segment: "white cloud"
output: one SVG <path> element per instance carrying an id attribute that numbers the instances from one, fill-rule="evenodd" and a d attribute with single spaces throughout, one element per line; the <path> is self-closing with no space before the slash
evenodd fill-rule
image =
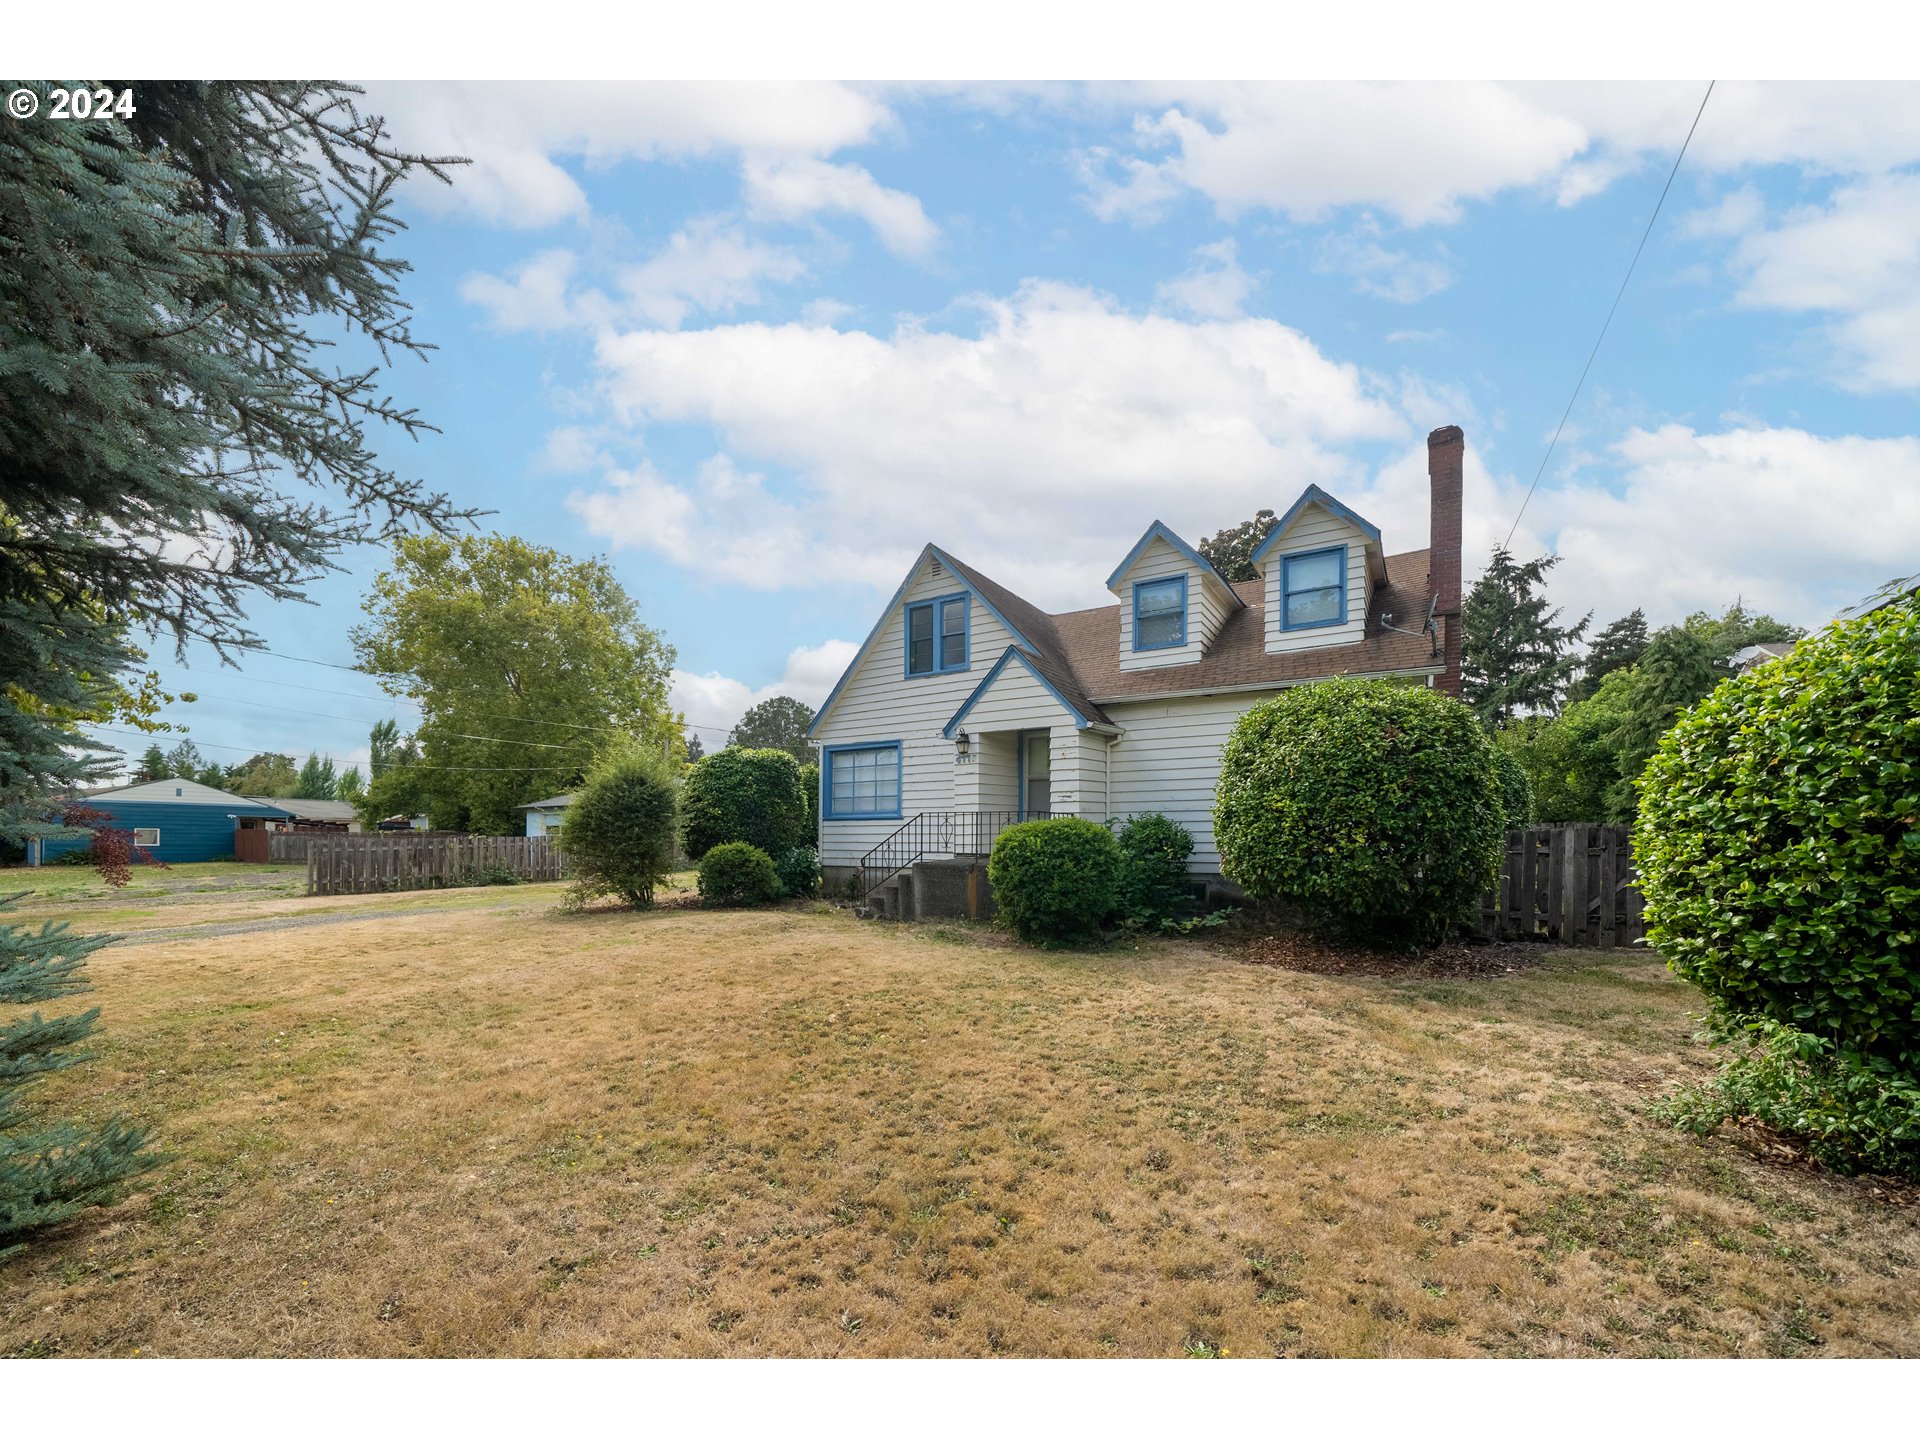
<path id="1" fill-rule="evenodd" d="M 1383 337 L 1386 343 L 1395 344 L 1425 343 L 1445 339 L 1448 332 L 1444 329 L 1401 329 L 1389 332 Z"/>
<path id="2" fill-rule="evenodd" d="M 542 251 L 518 266 L 505 279 L 487 274 L 471 274 L 460 283 L 460 297 L 484 310 L 491 327 L 505 331 L 546 331 L 567 328 L 579 321 L 568 292 L 577 264 L 577 257 L 567 250 Z"/>
<path id="3" fill-rule="evenodd" d="M 1764 216 L 1764 201 L 1756 189 L 1749 184 L 1729 193 L 1712 206 L 1691 213 L 1683 218 L 1680 228 L 1684 234 L 1698 238 L 1725 238 L 1743 235 L 1760 224 Z"/>
<path id="4" fill-rule="evenodd" d="M 1542 485 L 1510 547 L 1523 558 L 1552 551 L 1562 558 L 1550 575 L 1549 594 L 1572 620 L 1592 609 L 1600 624 L 1641 606 L 1655 624 L 1670 623 L 1697 609 L 1720 611 L 1736 599 L 1795 623 L 1819 623 L 1896 575 L 1908 573 L 1920 548 L 1920 488 L 1889 486 L 1888 476 L 1920 473 L 1920 438 L 1821 437 L 1801 430 L 1748 425 L 1712 434 L 1672 425 L 1631 430 L 1572 480 Z M 1428 483 L 1423 445 L 1340 495 L 1385 532 L 1389 549 L 1417 548 L 1428 533 Z M 1525 480 L 1489 471 L 1470 427 L 1464 479 L 1463 542 L 1468 584 L 1480 573 L 1493 546 L 1506 538 L 1524 496 Z"/>
<path id="5" fill-rule="evenodd" d="M 1132 150 L 1094 146 L 1077 157 L 1088 201 L 1101 218 L 1150 221 L 1183 195 L 1198 194 L 1227 215 L 1264 208 L 1300 221 L 1320 221 L 1343 207 L 1371 207 L 1412 225 L 1455 221 L 1466 203 L 1517 188 L 1539 188 L 1572 205 L 1648 165 L 1671 161 L 1699 105 L 1705 79 L 1700 82 L 1556 84 L 1299 82 L 1098 86 L 1034 97 L 1031 103 L 1133 112 Z M 1729 174 L 1778 163 L 1834 175 L 1873 175 L 1920 161 L 1920 88 L 1908 84 L 1719 83 L 1687 155 L 1688 170 Z"/>
<path id="6" fill-rule="evenodd" d="M 1387 248 L 1382 242 L 1383 230 L 1371 216 L 1363 216 L 1347 233 L 1329 235 L 1322 240 L 1314 263 L 1317 271 L 1344 275 L 1353 281 L 1355 288 L 1362 293 L 1401 304 L 1414 304 L 1450 286 L 1455 278 L 1441 246 L 1425 257 Z"/>
<path id="7" fill-rule="evenodd" d="M 1340 449 L 1349 442 L 1409 433 L 1382 383 L 1327 358 L 1302 334 L 1267 318 L 1197 323 L 1128 312 L 1086 289 L 1033 281 L 1009 298 L 979 301 L 987 319 L 977 336 L 903 327 L 888 338 L 815 326 L 738 324 L 684 332 L 648 330 L 602 335 L 597 349 L 614 418 L 628 425 L 699 423 L 717 430 L 727 455 L 781 478 L 759 480 L 750 503 L 719 492 L 742 481 L 712 463 L 686 484 L 646 467 L 616 472 L 569 502 L 592 531 L 616 545 L 652 550 L 696 571 L 761 588 L 837 582 L 892 585 L 923 542 L 941 536 L 1040 604 L 1101 604 L 1099 580 L 1151 515 L 1200 534 L 1294 497 L 1310 480 L 1338 489 L 1361 472 Z"/>
<path id="8" fill-rule="evenodd" d="M 580 185 L 559 161 L 574 158 L 592 166 L 627 160 L 681 159 L 730 152 L 760 155 L 822 155 L 867 141 L 891 119 L 884 106 L 859 90 L 833 82 L 681 82 L 603 83 L 384 82 L 370 88 L 369 106 L 388 117 L 397 145 L 430 154 L 467 156 L 475 163 L 458 169 L 452 187 L 425 180 L 409 189 L 410 199 L 437 213 L 461 213 L 498 224 L 530 229 L 586 216 L 590 206 Z"/>
<path id="9" fill-rule="evenodd" d="M 757 689 L 717 672 L 702 675 L 676 668 L 671 675 L 670 703 L 700 729 L 696 730 L 709 753 L 725 743 L 726 734 L 750 707 L 776 696 L 787 695 L 817 709 L 859 650 L 857 641 L 829 640 L 817 646 L 796 648 L 788 655 L 781 679 Z"/>
<path id="10" fill-rule="evenodd" d="M 804 219 L 821 212 L 847 212 L 864 220 L 891 251 L 908 256 L 925 256 L 940 235 L 915 196 L 881 186 L 868 171 L 856 164 L 834 164 L 814 157 L 773 157 L 760 155 L 748 157 L 743 172 L 745 198 L 750 209 L 759 216 L 789 220 Z"/>
<path id="11" fill-rule="evenodd" d="M 1174 102 L 1158 114 L 1136 116 L 1133 136 L 1143 154 L 1091 158 L 1086 177 L 1094 209 L 1105 218 L 1153 214 L 1184 191 L 1197 191 L 1228 216 L 1254 208 L 1276 209 L 1299 221 L 1315 221 L 1344 206 L 1375 206 L 1410 224 L 1453 220 L 1463 201 L 1542 181 L 1580 153 L 1588 139 L 1580 126 L 1493 84 L 1309 83 L 1150 87 L 1143 99 L 1167 91 Z"/>
<path id="12" fill-rule="evenodd" d="M 1232 319 L 1241 315 L 1246 301 L 1257 286 L 1257 280 L 1238 265 L 1236 241 L 1230 238 L 1195 248 L 1194 263 L 1186 272 L 1155 287 L 1159 307 L 1203 319 Z"/>
<path id="13" fill-rule="evenodd" d="M 790 250 L 750 238 L 739 227 L 714 217 L 704 217 L 676 233 L 657 255 L 622 272 L 619 285 L 635 315 L 649 323 L 677 328 L 693 311 L 725 313 L 760 302 L 763 282 L 789 283 L 806 274 L 806 263 Z"/>
<path id="14" fill-rule="evenodd" d="M 1839 187 L 1826 205 L 1800 209 L 1783 216 L 1776 226 L 1747 234 L 1735 248 L 1732 265 L 1743 280 L 1735 302 L 1746 306 L 1794 311 L 1830 312 L 1836 317 L 1827 334 L 1841 357 L 1843 382 L 1863 391 L 1920 388 L 1920 173 L 1900 173 Z"/>

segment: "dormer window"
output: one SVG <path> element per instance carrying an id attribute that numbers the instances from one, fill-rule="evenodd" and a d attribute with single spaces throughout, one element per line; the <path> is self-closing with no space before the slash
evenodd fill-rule
<path id="1" fill-rule="evenodd" d="M 1345 623 L 1347 616 L 1347 546 L 1342 546 L 1282 556 L 1282 629 L 1290 631 Z"/>
<path id="2" fill-rule="evenodd" d="M 907 643 L 906 673 L 909 677 L 966 671 L 969 667 L 969 596 L 962 594 L 911 604 L 906 607 Z"/>
<path id="3" fill-rule="evenodd" d="M 1134 609 L 1133 650 L 1142 651 L 1182 647 L 1187 643 L 1187 579 L 1182 575 L 1136 583 L 1133 589 Z"/>

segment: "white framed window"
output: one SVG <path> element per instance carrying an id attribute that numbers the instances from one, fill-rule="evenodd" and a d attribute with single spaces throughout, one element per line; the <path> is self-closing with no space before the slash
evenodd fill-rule
<path id="1" fill-rule="evenodd" d="M 132 842 L 134 846 L 141 848 L 157 848 L 160 842 L 160 829 L 155 827 L 135 827 L 132 832 Z"/>

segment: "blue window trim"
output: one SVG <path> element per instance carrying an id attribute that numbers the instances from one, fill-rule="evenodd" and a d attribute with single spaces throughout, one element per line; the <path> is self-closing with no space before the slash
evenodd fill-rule
<path id="1" fill-rule="evenodd" d="M 1283 555 L 1279 597 L 1281 631 L 1295 631 L 1346 624 L 1348 617 L 1348 595 L 1350 580 L 1348 569 L 1348 545 L 1343 544 Z M 1337 554 L 1339 562 L 1338 594 L 1340 603 L 1337 617 L 1324 620 L 1295 623 L 1289 623 L 1287 604 L 1289 594 L 1288 573 L 1295 562 L 1330 555 Z M 1318 589 L 1327 587 L 1315 586 L 1305 588 Z"/>
<path id="2" fill-rule="evenodd" d="M 1250 557 L 1250 562 L 1258 568 L 1268 554 L 1277 546 L 1296 517 L 1310 504 L 1318 504 L 1333 514 L 1354 524 L 1374 544 L 1381 544 L 1381 532 L 1377 527 L 1315 484 L 1310 484 L 1283 516 L 1279 519 Z"/>
<path id="3" fill-rule="evenodd" d="M 908 679 L 967 672 L 970 668 L 970 652 L 971 594 L 965 590 L 909 603 L 902 607 L 904 645 L 903 650 L 903 675 Z M 963 652 L 959 664 L 941 665 L 941 623 L 944 607 L 951 602 L 961 603 L 963 610 Z M 933 669 L 917 672 L 911 670 L 912 622 L 913 611 L 927 609 L 932 612 Z"/>
<path id="4" fill-rule="evenodd" d="M 1187 643 L 1188 597 L 1187 578 L 1184 574 L 1147 580 L 1136 581 L 1133 586 L 1133 616 L 1132 649 L 1136 652 L 1151 651 L 1183 647 Z M 1150 645 L 1141 643 L 1140 600 L 1142 590 L 1172 585 L 1178 586 L 1180 626 L 1177 639 Z"/>
<path id="5" fill-rule="evenodd" d="M 902 802 L 904 794 L 904 753 L 902 740 L 893 740 L 839 745 L 823 746 L 820 773 L 820 813 L 823 821 L 896 820 L 902 818 Z M 842 752 L 859 751 L 875 751 L 889 749 L 895 751 L 898 780 L 894 807 L 889 811 L 835 813 L 832 808 L 832 771 L 834 758 Z"/>
<path id="6" fill-rule="evenodd" d="M 1110 591 L 1134 564 L 1152 541 L 1157 538 L 1165 541 L 1205 575 L 1210 574 L 1225 591 L 1234 608 L 1245 608 L 1245 603 L 1209 561 L 1162 522 L 1156 518 L 1108 578 L 1107 587 Z"/>

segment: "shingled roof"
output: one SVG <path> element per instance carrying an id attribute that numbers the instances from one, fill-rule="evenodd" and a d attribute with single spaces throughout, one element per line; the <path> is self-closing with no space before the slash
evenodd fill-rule
<path id="1" fill-rule="evenodd" d="M 1164 696 L 1286 685 L 1338 676 L 1441 672 L 1429 637 L 1418 632 L 1430 601 L 1429 552 L 1424 549 L 1385 557 L 1386 581 L 1370 597 L 1362 640 L 1272 654 L 1265 649 L 1265 597 L 1261 580 L 1238 582 L 1231 587 L 1243 604 L 1230 613 L 1198 662 L 1124 671 L 1118 666 L 1122 607 L 1118 604 L 1055 615 L 1046 614 L 979 572 L 942 553 L 943 561 L 977 589 L 1020 635 L 1044 675 L 1083 716 L 1094 724 L 1112 724 L 1102 705 Z M 1390 614 L 1397 629 L 1386 629 L 1383 617 Z"/>

